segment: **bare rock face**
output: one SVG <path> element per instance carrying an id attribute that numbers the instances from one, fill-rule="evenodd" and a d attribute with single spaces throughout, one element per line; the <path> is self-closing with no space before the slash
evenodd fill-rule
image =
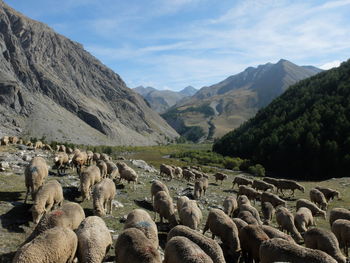
<path id="1" fill-rule="evenodd" d="M 149 108 L 142 97 L 128 88 L 120 77 L 83 49 L 82 45 L 72 41 L 56 33 L 44 24 L 30 19 L 15 11 L 0 0 L 0 126 L 3 133 L 13 129 L 37 137 L 45 136 L 50 140 L 61 140 L 87 144 L 140 145 L 147 145 L 165 142 L 178 136 L 176 132 L 156 113 Z"/>

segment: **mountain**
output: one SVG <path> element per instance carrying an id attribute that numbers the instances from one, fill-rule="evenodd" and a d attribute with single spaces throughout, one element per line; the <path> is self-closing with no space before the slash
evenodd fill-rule
<path id="1" fill-rule="evenodd" d="M 7 134 L 16 134 L 26 137 L 44 137 L 48 140 L 64 141 L 84 144 L 135 145 L 145 145 L 163 143 L 173 139 L 178 135 L 157 113 L 150 109 L 142 97 L 127 87 L 121 77 L 84 50 L 83 46 L 55 32 L 45 24 L 29 19 L 8 6 L 0 0 L 0 135 Z"/>
<path id="2" fill-rule="evenodd" d="M 266 107 L 258 112 L 255 117 L 251 119 L 235 130 L 228 133 L 214 144 L 213 150 L 222 154 L 247 158 L 262 164 L 271 172 L 278 175 L 308 180 L 321 180 L 327 178 L 342 177 L 349 172 L 350 164 L 350 59 L 346 62 L 342 63 L 340 67 L 329 70 L 302 81 L 292 86 L 283 94 Z"/>
<path id="3" fill-rule="evenodd" d="M 141 86 L 134 88 L 134 92 L 135 91 L 144 97 L 149 104 L 152 109 L 160 113 L 162 113 L 177 103 L 181 102 L 186 98 L 195 94 L 197 90 L 191 86 L 189 86 L 178 92 L 169 90 L 158 90 L 152 87 L 146 87 Z"/>
<path id="4" fill-rule="evenodd" d="M 199 134 L 195 138 L 195 140 L 211 139 L 220 137 L 231 130 L 236 128 L 251 117 L 261 108 L 265 106 L 282 93 L 291 85 L 299 81 L 322 71 L 312 66 L 301 67 L 282 59 L 275 64 L 269 63 L 255 67 L 249 67 L 240 73 L 229 77 L 223 81 L 214 85 L 207 87 L 203 87 L 190 98 L 185 101 L 179 103 L 162 115 L 172 127 L 185 137 L 189 134 L 193 135 L 194 131 Z"/>

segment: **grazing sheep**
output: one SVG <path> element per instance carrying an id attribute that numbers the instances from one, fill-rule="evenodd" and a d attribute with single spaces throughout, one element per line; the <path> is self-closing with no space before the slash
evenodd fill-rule
<path id="1" fill-rule="evenodd" d="M 100 159 L 106 162 L 111 160 L 111 159 L 108 154 L 104 153 L 100 154 Z"/>
<path id="2" fill-rule="evenodd" d="M 238 204 L 236 199 L 235 196 L 231 195 L 226 197 L 223 203 L 224 211 L 229 217 L 232 217 L 234 212 L 238 207 Z"/>
<path id="3" fill-rule="evenodd" d="M 333 198 L 337 197 L 339 201 L 340 197 L 340 192 L 332 189 L 330 188 L 328 188 L 316 186 L 315 188 L 322 192 L 323 193 L 325 197 L 327 202 L 330 202 L 328 201 L 335 199 Z"/>
<path id="4" fill-rule="evenodd" d="M 195 230 L 197 230 L 198 227 L 202 218 L 202 213 L 195 200 L 190 200 L 184 203 L 179 211 L 179 215 L 181 223 L 182 224 L 191 228 Z"/>
<path id="5" fill-rule="evenodd" d="M 73 153 L 73 149 L 69 147 L 66 148 L 66 153 L 68 154 L 72 154 Z"/>
<path id="6" fill-rule="evenodd" d="M 233 222 L 236 224 L 238 231 L 245 226 L 249 224 L 248 223 L 240 218 L 232 218 Z"/>
<path id="7" fill-rule="evenodd" d="M 274 191 L 275 187 L 275 186 L 266 182 L 261 180 L 256 179 L 254 180 L 253 181 L 252 188 L 257 189 L 255 190 L 267 191 L 269 190 Z"/>
<path id="8" fill-rule="evenodd" d="M 57 226 L 64 227 L 74 230 L 78 228 L 81 222 L 85 219 L 85 215 L 84 211 L 80 205 L 76 203 L 71 202 L 67 202 L 61 206 L 61 208 L 54 210 L 43 215 L 41 219 L 31 234 L 24 243 L 26 243 L 30 241 L 41 233 L 47 230 Z"/>
<path id="9" fill-rule="evenodd" d="M 292 196 L 294 196 L 295 192 L 295 190 L 299 190 L 304 193 L 305 189 L 304 187 L 295 181 L 291 180 L 283 179 L 279 179 L 277 182 L 277 187 L 276 185 L 277 190 L 277 194 L 279 192 L 281 192 L 282 195 L 284 195 L 283 190 L 291 190 L 292 192 Z"/>
<path id="10" fill-rule="evenodd" d="M 261 202 L 261 208 L 264 219 L 264 224 L 269 225 L 271 220 L 272 220 L 273 215 L 275 212 L 274 206 L 269 202 Z"/>
<path id="11" fill-rule="evenodd" d="M 254 225 L 248 225 L 239 230 L 239 236 L 242 252 L 242 256 L 245 260 L 245 262 L 252 262 L 253 259 L 254 261 L 255 262 L 259 262 L 259 249 L 262 242 L 269 239 L 268 235 L 266 234 L 260 226 Z"/>
<path id="12" fill-rule="evenodd" d="M 324 229 L 318 228 L 312 228 L 305 232 L 303 236 L 304 236 L 305 246 L 308 248 L 317 249 L 325 252 L 337 260 L 338 263 L 346 263 L 346 258 L 342 254 L 340 250 L 338 241 L 335 235 L 330 231 Z"/>
<path id="13" fill-rule="evenodd" d="M 279 238 L 283 239 L 292 243 L 295 243 L 294 239 L 289 235 L 271 226 L 266 225 L 262 225 L 261 227 L 265 233 L 270 237 L 268 238 Z"/>
<path id="14" fill-rule="evenodd" d="M 269 177 L 265 177 L 262 179 L 265 183 L 266 182 L 275 186 L 276 187 L 277 187 L 279 179 Z"/>
<path id="15" fill-rule="evenodd" d="M 43 150 L 47 150 L 48 151 L 53 152 L 53 151 L 52 147 L 48 144 L 44 144 L 43 146 Z"/>
<path id="16" fill-rule="evenodd" d="M 187 169 L 183 169 L 183 178 L 184 178 L 188 181 L 194 180 L 196 176 L 195 175 L 191 170 Z"/>
<path id="17" fill-rule="evenodd" d="M 225 174 L 220 172 L 218 172 L 214 174 L 215 179 L 216 183 L 217 181 L 221 181 L 221 185 L 223 181 L 224 180 L 228 178 L 228 175 Z"/>
<path id="18" fill-rule="evenodd" d="M 286 206 L 286 202 L 278 196 L 274 194 L 267 192 L 263 192 L 261 196 L 261 202 L 269 202 L 275 207 L 282 205 L 280 206 Z"/>
<path id="19" fill-rule="evenodd" d="M 76 151 L 72 159 L 72 163 L 76 168 L 78 176 L 81 172 L 81 168 L 82 170 L 83 165 L 85 165 L 87 160 L 87 156 L 86 152 L 84 152 Z"/>
<path id="20" fill-rule="evenodd" d="M 13 136 L 9 137 L 9 142 L 13 144 L 17 144 L 18 140 L 18 137 L 16 136 Z"/>
<path id="21" fill-rule="evenodd" d="M 240 176 L 236 176 L 233 181 L 232 190 L 237 183 L 238 187 L 241 185 L 252 185 L 253 183 L 253 181 L 244 177 Z"/>
<path id="22" fill-rule="evenodd" d="M 262 224 L 262 221 L 261 221 L 259 213 L 256 208 L 250 205 L 244 204 L 239 207 L 240 212 L 245 211 L 247 211 L 251 213 L 260 225 Z"/>
<path id="23" fill-rule="evenodd" d="M 25 168 L 25 185 L 27 189 L 24 203 L 26 203 L 30 191 L 32 198 L 33 202 L 34 201 L 36 193 L 39 187 L 43 185 L 44 181 L 48 176 L 48 167 L 45 160 L 41 157 L 35 157 L 30 161 L 29 165 Z"/>
<path id="24" fill-rule="evenodd" d="M 54 206 L 55 205 L 61 206 L 62 203 L 64 199 L 63 196 L 63 192 L 62 187 L 58 181 L 57 180 L 54 180 L 47 182 L 42 186 L 41 186 L 37 192 L 34 202 L 33 206 L 31 208 L 34 223 L 37 224 L 43 215 L 45 213 L 51 211 L 51 210 Z"/>
<path id="25" fill-rule="evenodd" d="M 244 195 L 240 195 L 237 199 L 237 203 L 239 208 L 240 206 L 245 204 L 250 205 L 251 205 L 251 204 L 248 198 L 246 198 L 248 197 Z"/>
<path id="26" fill-rule="evenodd" d="M 240 211 L 238 215 L 236 216 L 240 219 L 244 221 L 248 224 L 255 225 L 259 225 L 259 223 L 255 217 L 253 216 L 251 212 L 244 210 L 246 211 Z"/>
<path id="27" fill-rule="evenodd" d="M 65 174 L 67 166 L 68 166 L 69 162 L 69 158 L 67 154 L 68 153 L 63 152 L 59 152 L 55 155 L 54 159 L 54 163 L 57 169 L 57 174 L 62 175 L 60 174 Z"/>
<path id="28" fill-rule="evenodd" d="M 310 197 L 310 200 L 314 203 L 318 205 L 321 209 L 326 211 L 327 209 L 327 205 L 328 205 L 325 197 L 323 193 L 317 189 L 313 188 L 315 189 L 311 189 L 309 193 Z"/>
<path id="29" fill-rule="evenodd" d="M 140 209 L 134 209 L 128 214 L 124 227 L 124 229 L 132 228 L 136 228 L 142 231 L 148 239 L 152 241 L 153 246 L 157 248 L 159 246 L 158 233 L 157 227 L 155 223 L 151 218 L 149 214 L 144 210 Z"/>
<path id="30" fill-rule="evenodd" d="M 93 202 L 94 214 L 98 216 L 104 216 L 107 214 L 112 214 L 112 202 L 116 193 L 116 190 L 114 182 L 110 179 L 109 178 L 105 178 L 95 185 L 93 189 Z"/>
<path id="31" fill-rule="evenodd" d="M 294 218 L 294 222 L 296 227 L 300 233 L 306 232 L 309 226 L 314 226 L 316 225 L 314 221 L 314 219 L 312 213 L 309 208 L 304 207 L 300 207 L 296 213 L 295 217 Z"/>
<path id="32" fill-rule="evenodd" d="M 43 147 L 43 143 L 41 141 L 37 141 L 36 143 L 35 141 L 34 148 L 35 149 L 41 149 Z"/>
<path id="33" fill-rule="evenodd" d="M 295 242 L 301 242 L 303 238 L 302 237 L 297 229 L 294 224 L 294 217 L 293 215 L 287 208 L 283 207 L 278 207 L 276 210 L 276 221 L 282 231 L 286 230 L 288 234 L 289 233 L 290 233 L 292 237 L 297 241 Z"/>
<path id="34" fill-rule="evenodd" d="M 282 262 L 297 263 L 307 262 L 308 263 L 337 263 L 337 261 L 323 251 L 306 248 L 304 247 L 279 238 L 272 238 L 262 243 L 259 250 L 260 258 L 260 263 Z"/>
<path id="35" fill-rule="evenodd" d="M 59 145 L 58 150 L 60 152 L 66 152 L 66 146 L 64 145 Z"/>
<path id="36" fill-rule="evenodd" d="M 131 182 L 133 182 L 133 188 L 135 191 L 135 186 L 137 182 L 138 178 L 138 176 L 136 172 L 130 167 L 126 165 L 126 164 L 122 162 L 118 162 L 117 165 L 119 170 L 120 176 L 120 181 L 124 179 L 125 180 L 129 183 L 128 184 Z"/>
<path id="37" fill-rule="evenodd" d="M 93 161 L 96 165 L 99 160 L 104 161 L 100 159 L 102 158 L 101 157 L 100 153 L 95 152 L 94 154 L 93 152 Z"/>
<path id="38" fill-rule="evenodd" d="M 181 179 L 183 175 L 182 173 L 184 172 L 182 171 L 181 167 L 174 167 L 174 172 L 177 177 L 177 178 Z"/>
<path id="39" fill-rule="evenodd" d="M 247 197 L 251 202 L 253 199 L 254 204 L 256 199 L 257 201 L 260 197 L 260 193 L 258 192 L 252 188 L 248 186 L 244 185 L 240 185 L 239 188 L 238 192 L 238 196 L 243 195 L 247 196 Z"/>
<path id="40" fill-rule="evenodd" d="M 55 227 L 50 229 L 49 229 L 39 235 L 31 241 L 19 248 L 12 262 L 15 263 L 36 263 L 40 262 L 53 263 L 72 263 L 74 259 L 78 243 L 77 235 L 70 229 L 61 227 Z"/>
<path id="41" fill-rule="evenodd" d="M 105 178 L 107 177 L 108 169 L 107 165 L 103 160 L 99 160 L 96 162 L 96 166 L 100 169 L 101 174 L 101 178 Z"/>
<path id="42" fill-rule="evenodd" d="M 159 191 L 155 196 L 153 205 L 155 213 L 159 213 L 161 224 L 163 221 L 163 217 L 168 220 L 170 224 L 172 227 L 177 225 L 177 221 L 176 219 L 175 212 L 172 199 L 167 192 L 163 191 Z"/>
<path id="43" fill-rule="evenodd" d="M 98 263 L 102 262 L 105 256 L 108 252 L 112 244 L 112 240 L 111 235 L 104 221 L 100 218 L 96 216 L 89 216 L 81 222 L 80 227 L 76 230 L 76 234 L 78 238 L 78 242 L 77 255 L 80 263 Z"/>
<path id="44" fill-rule="evenodd" d="M 87 165 L 91 165 L 93 160 L 93 152 L 91 151 L 86 151 L 87 157 L 87 162 L 86 160 Z"/>
<path id="45" fill-rule="evenodd" d="M 142 231 L 136 228 L 127 228 L 119 235 L 115 244 L 115 248 L 116 262 L 121 263 L 162 263 L 161 258 L 157 247 L 153 245 L 152 241 L 146 237 Z"/>
<path id="46" fill-rule="evenodd" d="M 226 262 L 224 258 L 223 252 L 221 248 L 216 241 L 207 237 L 196 231 L 185 226 L 179 225 L 171 229 L 171 230 L 168 234 L 167 239 L 168 241 L 172 239 L 173 237 L 178 236 L 183 236 L 187 238 L 199 246 L 206 254 L 210 256 L 214 263 L 224 263 Z"/>
<path id="47" fill-rule="evenodd" d="M 7 136 L 3 136 L 1 139 L 1 145 L 3 145 L 7 146 L 9 143 L 9 137 Z"/>
<path id="48" fill-rule="evenodd" d="M 326 212 L 317 207 L 315 204 L 310 201 L 306 199 L 298 199 L 296 203 L 296 209 L 297 211 L 300 207 L 304 207 L 309 208 L 312 213 L 313 216 L 322 216 L 325 220 L 326 218 Z"/>
<path id="49" fill-rule="evenodd" d="M 93 165 L 84 169 L 80 175 L 80 189 L 82 197 L 82 201 L 87 200 L 85 199 L 90 200 L 91 190 L 93 186 L 97 183 L 101 181 L 101 175 L 100 171 L 98 167 L 94 165 Z"/>
<path id="50" fill-rule="evenodd" d="M 187 196 L 180 196 L 177 201 L 177 210 L 180 211 L 184 203 L 185 203 L 190 200 Z"/>
<path id="51" fill-rule="evenodd" d="M 199 199 L 203 194 L 204 196 L 208 187 L 208 179 L 204 177 L 203 178 L 197 179 L 194 186 L 194 197 L 195 199 Z"/>
<path id="52" fill-rule="evenodd" d="M 333 223 L 333 222 L 337 220 L 338 219 L 343 219 L 350 220 L 350 211 L 348 209 L 342 208 L 334 208 L 330 211 L 329 220 L 331 227 Z"/>
<path id="53" fill-rule="evenodd" d="M 102 160 L 100 160 L 99 163 L 102 162 L 104 162 L 106 164 L 107 170 L 106 174 L 107 174 L 110 179 L 115 179 L 119 177 L 120 177 L 119 169 L 117 165 L 111 161 L 106 161 L 106 162 Z"/>
<path id="54" fill-rule="evenodd" d="M 158 175 L 162 176 L 162 174 L 168 175 L 167 176 L 171 179 L 169 180 L 173 179 L 173 175 L 174 171 L 173 167 L 169 166 L 171 165 L 161 164 L 160 167 L 160 174 Z"/>
<path id="55" fill-rule="evenodd" d="M 175 236 L 168 241 L 165 248 L 164 255 L 164 259 L 163 263 L 214 263 L 212 260 L 198 245 L 187 238 L 182 236 Z"/>
<path id="56" fill-rule="evenodd" d="M 346 257 L 348 257 L 348 251 L 350 244 L 350 220 L 342 219 L 338 219 L 332 223 L 332 231 L 335 235 L 337 238 L 339 243 L 339 247 L 344 250 Z"/>
<path id="57" fill-rule="evenodd" d="M 164 191 L 169 195 L 170 195 L 169 191 L 166 185 L 160 181 L 159 180 L 155 180 L 155 182 L 154 180 L 151 186 L 151 198 L 153 203 L 154 197 L 159 191 Z M 179 207 L 178 208 L 179 210 Z"/>
<path id="58" fill-rule="evenodd" d="M 235 224 L 229 216 L 225 214 L 222 210 L 216 209 L 210 209 L 207 219 L 206 224 L 203 230 L 203 235 L 209 228 L 211 232 L 213 240 L 217 235 L 220 238 L 226 251 L 228 251 L 228 255 L 235 257 L 235 258 L 239 256 L 239 251 L 241 250 L 240 245 L 238 234 L 238 230 Z"/>

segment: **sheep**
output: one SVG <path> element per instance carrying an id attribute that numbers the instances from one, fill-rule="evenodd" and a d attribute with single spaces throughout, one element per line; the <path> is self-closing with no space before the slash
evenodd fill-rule
<path id="1" fill-rule="evenodd" d="M 85 219 L 85 215 L 84 211 L 80 205 L 72 202 L 68 202 L 64 204 L 58 209 L 56 209 L 43 215 L 41 219 L 31 234 L 24 243 L 26 243 L 30 241 L 38 235 L 43 232 L 47 230 L 57 226 L 64 227 L 74 230 L 78 228 L 81 222 Z"/>
<path id="2" fill-rule="evenodd" d="M 229 217 L 232 217 L 234 212 L 238 207 L 238 204 L 236 198 L 233 196 L 231 195 L 226 197 L 223 203 L 224 211 Z"/>
<path id="3" fill-rule="evenodd" d="M 189 239 L 185 237 L 181 236 L 175 236 L 168 241 L 165 248 L 164 255 L 164 259 L 163 263 L 214 263 L 212 259 L 196 244 Z"/>
<path id="4" fill-rule="evenodd" d="M 18 140 L 18 137 L 16 136 L 13 136 L 9 137 L 9 142 L 13 144 L 17 144 Z"/>
<path id="5" fill-rule="evenodd" d="M 243 195 L 247 196 L 247 197 L 250 201 L 254 200 L 253 201 L 255 204 L 255 200 L 259 199 L 260 195 L 257 191 L 250 187 L 245 185 L 240 185 L 239 188 L 238 192 L 238 196 Z"/>
<path id="6" fill-rule="evenodd" d="M 246 186 L 254 184 L 253 183 L 253 181 L 249 179 L 245 178 L 241 176 L 236 176 L 233 181 L 232 190 L 237 183 L 238 187 L 241 185 L 246 185 Z"/>
<path id="7" fill-rule="evenodd" d="M 274 185 L 276 187 L 278 184 L 279 179 L 268 177 L 264 177 L 262 180 L 267 183 Z"/>
<path id="8" fill-rule="evenodd" d="M 55 205 L 61 206 L 62 203 L 64 199 L 63 196 L 63 192 L 62 187 L 58 181 L 57 180 L 53 180 L 46 183 L 38 189 L 37 194 L 36 194 L 33 206 L 32 205 L 31 210 L 33 218 L 33 221 L 36 225 L 38 223 L 44 213 L 51 211 L 51 210 L 54 206 Z"/>
<path id="9" fill-rule="evenodd" d="M 15 263 L 35 263 L 39 262 L 58 263 L 72 263 L 74 259 L 78 243 L 78 239 L 75 233 L 70 229 L 62 227 L 56 227 L 47 230 L 39 235 L 34 239 L 21 247 L 17 251 L 12 262 Z"/>
<path id="10" fill-rule="evenodd" d="M 221 186 L 223 181 L 224 180 L 228 178 L 228 175 L 225 174 L 220 172 L 218 172 L 214 174 L 215 179 L 216 183 L 219 179 L 221 182 Z"/>
<path id="11" fill-rule="evenodd" d="M 87 156 L 87 160 L 86 161 L 87 165 L 91 165 L 93 160 L 93 152 L 91 151 L 86 151 Z"/>
<path id="12" fill-rule="evenodd" d="M 236 224 L 238 231 L 245 226 L 249 224 L 248 223 L 240 218 L 232 218 L 233 222 Z"/>
<path id="13" fill-rule="evenodd" d="M 337 220 L 338 219 L 343 219 L 350 220 L 350 211 L 348 209 L 342 208 L 334 208 L 330 211 L 329 218 L 330 226 L 332 226 L 333 222 Z"/>
<path id="14" fill-rule="evenodd" d="M 268 192 L 263 192 L 261 196 L 261 202 L 269 202 L 275 207 L 282 205 L 280 206 L 286 206 L 286 202 L 276 195 Z"/>
<path id="15" fill-rule="evenodd" d="M 170 181 L 173 177 L 174 170 L 173 167 L 169 166 L 171 165 L 161 164 L 160 167 L 160 174 L 158 175 L 162 176 L 162 174 L 163 174 L 167 175 L 170 179 Z"/>
<path id="16" fill-rule="evenodd" d="M 245 211 L 249 211 L 256 219 L 258 223 L 258 224 L 262 224 L 262 221 L 261 221 L 259 213 L 256 208 L 250 205 L 244 204 L 240 206 L 239 209 L 240 212 Z"/>
<path id="17" fill-rule="evenodd" d="M 82 221 L 79 227 L 76 231 L 76 234 L 78 238 L 77 256 L 80 263 L 98 263 L 102 262 L 105 256 L 108 252 L 112 244 L 112 240 L 111 235 L 107 227 L 105 222 L 99 217 L 95 216 L 89 216 Z"/>
<path id="18" fill-rule="evenodd" d="M 195 230 L 197 230 L 198 226 L 199 225 L 202 218 L 202 213 L 197 204 L 195 200 L 190 200 L 184 203 L 179 211 L 180 223 L 191 228 Z"/>
<path id="19" fill-rule="evenodd" d="M 244 204 L 252 205 L 251 204 L 251 203 L 247 197 L 248 196 L 243 195 L 239 195 L 241 196 L 238 196 L 237 201 L 238 207 L 239 207 Z"/>
<path id="20" fill-rule="evenodd" d="M 58 149 L 57 151 L 62 152 L 66 152 L 66 146 L 64 145 L 60 145 L 59 144 Z"/>
<path id="21" fill-rule="evenodd" d="M 305 262 L 310 263 L 337 263 L 337 261 L 323 251 L 306 248 L 304 247 L 279 238 L 273 238 L 263 242 L 260 247 L 259 251 L 260 257 L 260 263 L 282 262 L 297 263 Z"/>
<path id="22" fill-rule="evenodd" d="M 292 237 L 297 241 L 295 242 L 300 242 L 302 241 L 302 237 L 297 229 L 294 224 L 294 217 L 293 215 L 287 208 L 283 207 L 278 207 L 276 210 L 276 221 L 282 231 L 285 230 L 289 233 L 290 233 Z"/>
<path id="23" fill-rule="evenodd" d="M 90 200 L 91 190 L 93 186 L 97 183 L 101 181 L 101 175 L 100 171 L 98 167 L 94 165 L 88 167 L 83 170 L 80 176 L 80 189 L 82 197 L 82 201 L 89 200 Z"/>
<path id="24" fill-rule="evenodd" d="M 262 242 L 269 239 L 268 235 L 264 232 L 260 226 L 254 225 L 248 225 L 239 230 L 239 236 L 242 252 L 242 257 L 246 259 L 245 263 L 246 262 L 251 262 L 252 258 L 255 262 L 259 262 L 259 249 Z"/>
<path id="25" fill-rule="evenodd" d="M 63 173 L 63 175 L 66 171 L 66 167 L 68 166 L 69 162 L 69 158 L 67 154 L 68 153 L 63 152 L 59 152 L 55 155 L 54 159 L 54 163 L 57 169 L 57 174 L 60 175 Z"/>
<path id="26" fill-rule="evenodd" d="M 144 210 L 140 209 L 133 209 L 127 216 L 126 222 L 125 222 L 124 226 L 124 230 L 130 228 L 136 228 L 142 231 L 149 240 L 152 241 L 153 246 L 157 248 L 159 246 L 158 233 L 157 227 L 155 223 L 151 218 L 149 214 Z"/>
<path id="27" fill-rule="evenodd" d="M 317 189 L 313 188 L 315 189 L 311 189 L 309 193 L 310 196 L 310 200 L 314 203 L 318 205 L 321 209 L 326 211 L 327 209 L 327 205 L 328 205 L 325 197 L 323 193 Z"/>
<path id="28" fill-rule="evenodd" d="M 270 225 L 269 224 L 272 219 L 274 212 L 275 214 L 275 209 L 273 205 L 269 202 L 261 202 L 261 208 L 264 219 L 264 224 Z"/>
<path id="29" fill-rule="evenodd" d="M 161 224 L 163 221 L 163 217 L 167 219 L 172 227 L 177 225 L 177 221 L 176 219 L 175 212 L 172 199 L 169 195 L 169 194 L 164 191 L 159 191 L 155 196 L 153 205 L 155 213 L 159 213 Z"/>
<path id="30" fill-rule="evenodd" d="M 43 147 L 43 143 L 40 141 L 36 141 L 34 145 L 34 149 L 36 150 L 37 149 L 41 149 Z"/>
<path id="31" fill-rule="evenodd" d="M 208 187 L 208 179 L 203 177 L 197 180 L 196 181 L 194 187 L 194 197 L 195 199 L 199 199 L 203 194 L 204 196 Z"/>
<path id="32" fill-rule="evenodd" d="M 172 239 L 173 237 L 178 236 L 183 236 L 187 238 L 199 246 L 215 263 L 224 263 L 226 262 L 221 248 L 216 241 L 207 237 L 196 231 L 185 226 L 179 225 L 170 230 L 170 231 L 167 236 L 168 241 Z"/>
<path id="33" fill-rule="evenodd" d="M 81 168 L 82 170 L 83 165 L 85 165 L 87 160 L 87 156 L 86 152 L 84 152 L 76 151 L 72 159 L 72 163 L 76 168 L 78 176 L 81 172 Z"/>
<path id="34" fill-rule="evenodd" d="M 3 145 L 7 146 L 9 143 L 9 137 L 7 136 L 3 136 L 1 139 L 1 145 Z"/>
<path id="35" fill-rule="evenodd" d="M 239 256 L 239 251 L 241 250 L 240 245 L 238 234 L 238 230 L 235 224 L 229 216 L 225 214 L 222 210 L 212 208 L 209 212 L 205 226 L 203 230 L 203 235 L 209 228 L 212 234 L 212 239 L 214 239 L 216 235 L 220 238 L 226 251 L 228 251 L 228 254 L 236 258 Z"/>
<path id="36" fill-rule="evenodd" d="M 313 216 L 322 216 L 325 220 L 326 218 L 326 212 L 317 207 L 315 204 L 310 201 L 306 199 L 298 199 L 296 203 L 296 210 L 297 210 L 301 207 L 305 207 L 309 208 L 312 213 Z"/>
<path id="37" fill-rule="evenodd" d="M 127 181 L 129 182 L 127 183 L 133 182 L 133 189 L 135 189 L 135 185 L 136 185 L 138 179 L 138 175 L 137 174 L 132 168 L 128 166 L 124 163 L 122 162 L 118 162 L 117 165 L 119 170 L 120 176 L 120 181 L 123 179 Z"/>
<path id="38" fill-rule="evenodd" d="M 332 231 L 335 235 L 337 238 L 339 243 L 339 247 L 343 249 L 346 256 L 347 258 L 348 256 L 348 249 L 350 245 L 350 220 L 342 219 L 338 219 L 334 221 L 332 225 Z"/>
<path id="39" fill-rule="evenodd" d="M 104 161 L 100 159 L 102 158 L 101 157 L 100 153 L 95 152 L 94 154 L 93 152 L 93 162 L 96 164 L 99 160 Z"/>
<path id="40" fill-rule="evenodd" d="M 310 226 L 314 226 L 317 224 L 315 224 L 313 216 L 310 210 L 311 209 L 309 209 L 305 207 L 300 207 L 297 211 L 294 218 L 294 222 L 296 227 L 300 233 L 306 232 L 308 227 Z"/>
<path id="41" fill-rule="evenodd" d="M 151 241 L 146 237 L 142 231 L 136 228 L 128 228 L 123 231 L 118 237 L 115 244 L 115 248 L 116 262 L 121 263 L 161 263 L 161 258 L 156 246 L 153 245 Z"/>
<path id="42" fill-rule="evenodd" d="M 252 188 L 257 189 L 255 190 L 267 191 L 269 190 L 274 191 L 275 187 L 274 185 L 268 183 L 261 180 L 254 179 L 256 180 L 253 180 Z"/>
<path id="43" fill-rule="evenodd" d="M 251 212 L 244 210 L 246 211 L 240 211 L 237 216 L 238 218 L 242 220 L 248 224 L 257 225 L 259 225 L 259 223 L 255 217 L 253 216 Z"/>
<path id="44" fill-rule="evenodd" d="M 116 190 L 114 182 L 110 179 L 108 178 L 104 178 L 98 183 L 94 185 L 93 192 L 93 202 L 94 214 L 98 216 L 104 216 L 107 214 L 112 214 L 112 202 L 116 193 Z"/>
<path id="45" fill-rule="evenodd" d="M 333 198 L 337 197 L 339 201 L 340 199 L 340 192 L 332 189 L 331 188 L 327 188 L 318 186 L 314 187 L 323 193 L 325 197 L 327 202 L 330 202 L 328 201 L 335 199 Z"/>
<path id="46" fill-rule="evenodd" d="M 312 228 L 305 232 L 303 236 L 304 236 L 305 246 L 308 248 L 317 249 L 325 252 L 337 260 L 338 263 L 346 263 L 346 258 L 342 254 L 340 250 L 338 241 L 335 235 L 330 231 L 324 229 L 318 228 Z"/>
<path id="47" fill-rule="evenodd" d="M 181 179 L 183 175 L 183 171 L 182 171 L 181 167 L 174 167 L 174 172 L 177 177 L 177 178 Z"/>
<path id="48" fill-rule="evenodd" d="M 101 178 L 105 178 L 107 177 L 108 169 L 107 165 L 103 160 L 99 160 L 96 162 L 96 166 L 100 169 L 101 174 Z"/>
<path id="49" fill-rule="evenodd" d="M 293 238 L 289 235 L 271 226 L 266 225 L 262 225 L 261 227 L 264 232 L 270 237 L 268 238 L 280 238 L 295 244 L 295 242 Z"/>
<path id="50" fill-rule="evenodd" d="M 66 148 L 66 153 L 68 154 L 72 154 L 73 153 L 73 149 L 69 147 Z"/>
<path id="51" fill-rule="evenodd" d="M 100 160 L 99 163 L 101 162 L 105 163 L 107 168 L 107 172 L 106 172 L 109 178 L 111 179 L 115 179 L 121 176 L 120 175 L 119 169 L 117 165 L 111 161 L 106 161 Z"/>
<path id="52" fill-rule="evenodd" d="M 41 157 L 34 157 L 30 162 L 28 166 L 25 169 L 25 185 L 27 189 L 24 203 L 26 203 L 28 198 L 29 192 L 31 192 L 32 200 L 34 201 L 36 193 L 39 187 L 43 185 L 44 181 L 48 176 L 48 167 L 45 160 Z"/>
<path id="53" fill-rule="evenodd" d="M 188 181 L 194 180 L 195 179 L 195 175 L 191 170 L 187 169 L 183 169 L 183 178 L 184 178 Z"/>
<path id="54" fill-rule="evenodd" d="M 101 153 L 103 154 L 100 154 L 100 159 L 106 162 L 109 161 L 110 161 L 110 157 L 105 153 Z"/>
<path id="55" fill-rule="evenodd" d="M 153 203 L 154 197 L 159 191 L 164 191 L 169 195 L 170 195 L 169 191 L 166 185 L 160 181 L 158 180 L 154 180 L 151 186 L 151 199 Z M 179 207 L 178 208 L 179 210 Z"/>
<path id="56" fill-rule="evenodd" d="M 44 144 L 43 146 L 43 150 L 44 150 L 48 151 L 53 152 L 53 151 L 52 147 L 48 144 Z"/>
<path id="57" fill-rule="evenodd" d="M 177 201 L 177 210 L 180 211 L 184 203 L 190 200 L 187 196 L 180 196 Z"/>
<path id="58" fill-rule="evenodd" d="M 283 179 L 279 179 L 277 182 L 276 189 L 277 187 L 277 193 L 280 192 L 281 192 L 282 195 L 284 195 L 283 190 L 291 190 L 292 192 L 292 196 L 294 196 L 295 192 L 295 190 L 299 190 L 304 193 L 305 192 L 305 188 L 301 185 L 295 181 L 291 180 Z"/>

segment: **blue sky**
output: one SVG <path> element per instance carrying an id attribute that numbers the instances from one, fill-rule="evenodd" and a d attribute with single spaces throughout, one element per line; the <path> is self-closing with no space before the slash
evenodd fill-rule
<path id="1" fill-rule="evenodd" d="M 347 60 L 350 56 L 350 0 L 321 1 L 317 0 L 244 0 L 240 1 L 228 0 L 79 0 L 5 0 L 6 3 L 29 17 L 46 23 L 56 31 L 84 45 L 87 50 L 120 75 L 131 88 L 141 85 L 164 89 L 179 90 L 189 85 L 198 88 L 216 83 L 251 66 L 278 61 L 281 57 L 300 65 L 311 65 L 326 68 L 338 65 L 340 61 Z"/>

